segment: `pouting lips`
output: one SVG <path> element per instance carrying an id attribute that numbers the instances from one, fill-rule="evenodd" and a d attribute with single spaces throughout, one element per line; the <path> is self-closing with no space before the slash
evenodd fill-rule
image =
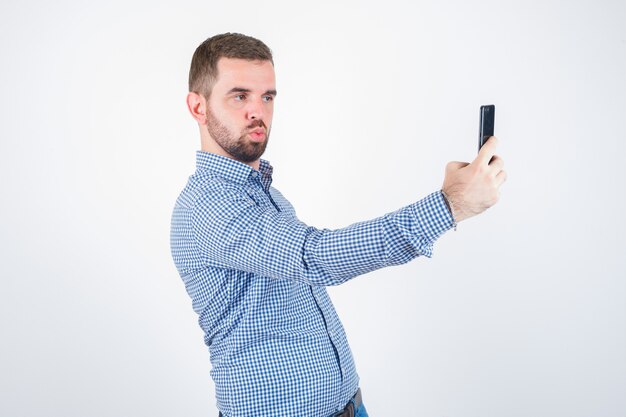
<path id="1" fill-rule="evenodd" d="M 266 138 L 266 134 L 264 129 L 255 129 L 249 132 L 250 137 L 254 140 L 260 141 Z"/>

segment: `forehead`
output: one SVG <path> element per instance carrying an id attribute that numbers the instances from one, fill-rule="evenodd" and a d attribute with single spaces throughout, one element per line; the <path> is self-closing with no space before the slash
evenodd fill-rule
<path id="1" fill-rule="evenodd" d="M 275 74 L 273 64 L 269 61 L 264 61 L 256 60 L 252 61 L 248 60 L 227 58 L 220 58 L 217 64 L 218 74 L 213 90 L 222 91 L 228 91 L 234 87 L 248 89 L 252 91 L 257 90 L 267 91 L 275 89 Z"/>

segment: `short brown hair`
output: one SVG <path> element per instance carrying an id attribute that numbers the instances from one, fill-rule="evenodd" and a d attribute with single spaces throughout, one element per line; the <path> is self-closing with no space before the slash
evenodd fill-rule
<path id="1" fill-rule="evenodd" d="M 193 55 L 189 75 L 189 91 L 198 93 L 208 97 L 215 82 L 218 75 L 217 64 L 219 59 L 223 57 L 239 59 L 269 61 L 273 64 L 273 59 L 271 50 L 261 41 L 252 37 L 236 33 L 225 33 L 208 38 L 198 46 Z"/>

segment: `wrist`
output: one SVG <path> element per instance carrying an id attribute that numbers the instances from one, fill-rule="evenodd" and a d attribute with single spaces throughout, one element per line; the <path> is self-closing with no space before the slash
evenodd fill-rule
<path id="1" fill-rule="evenodd" d="M 441 193 L 444 201 L 452 218 L 454 230 L 456 231 L 457 227 L 457 219 L 455 215 L 455 212 L 454 207 L 451 201 L 446 193 L 445 193 L 442 188 Z"/>

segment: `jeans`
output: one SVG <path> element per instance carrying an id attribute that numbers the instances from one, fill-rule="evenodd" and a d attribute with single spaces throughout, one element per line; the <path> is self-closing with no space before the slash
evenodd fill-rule
<path id="1" fill-rule="evenodd" d="M 363 402 L 359 408 L 355 410 L 355 417 L 368 417 L 368 414 L 365 407 Z"/>

